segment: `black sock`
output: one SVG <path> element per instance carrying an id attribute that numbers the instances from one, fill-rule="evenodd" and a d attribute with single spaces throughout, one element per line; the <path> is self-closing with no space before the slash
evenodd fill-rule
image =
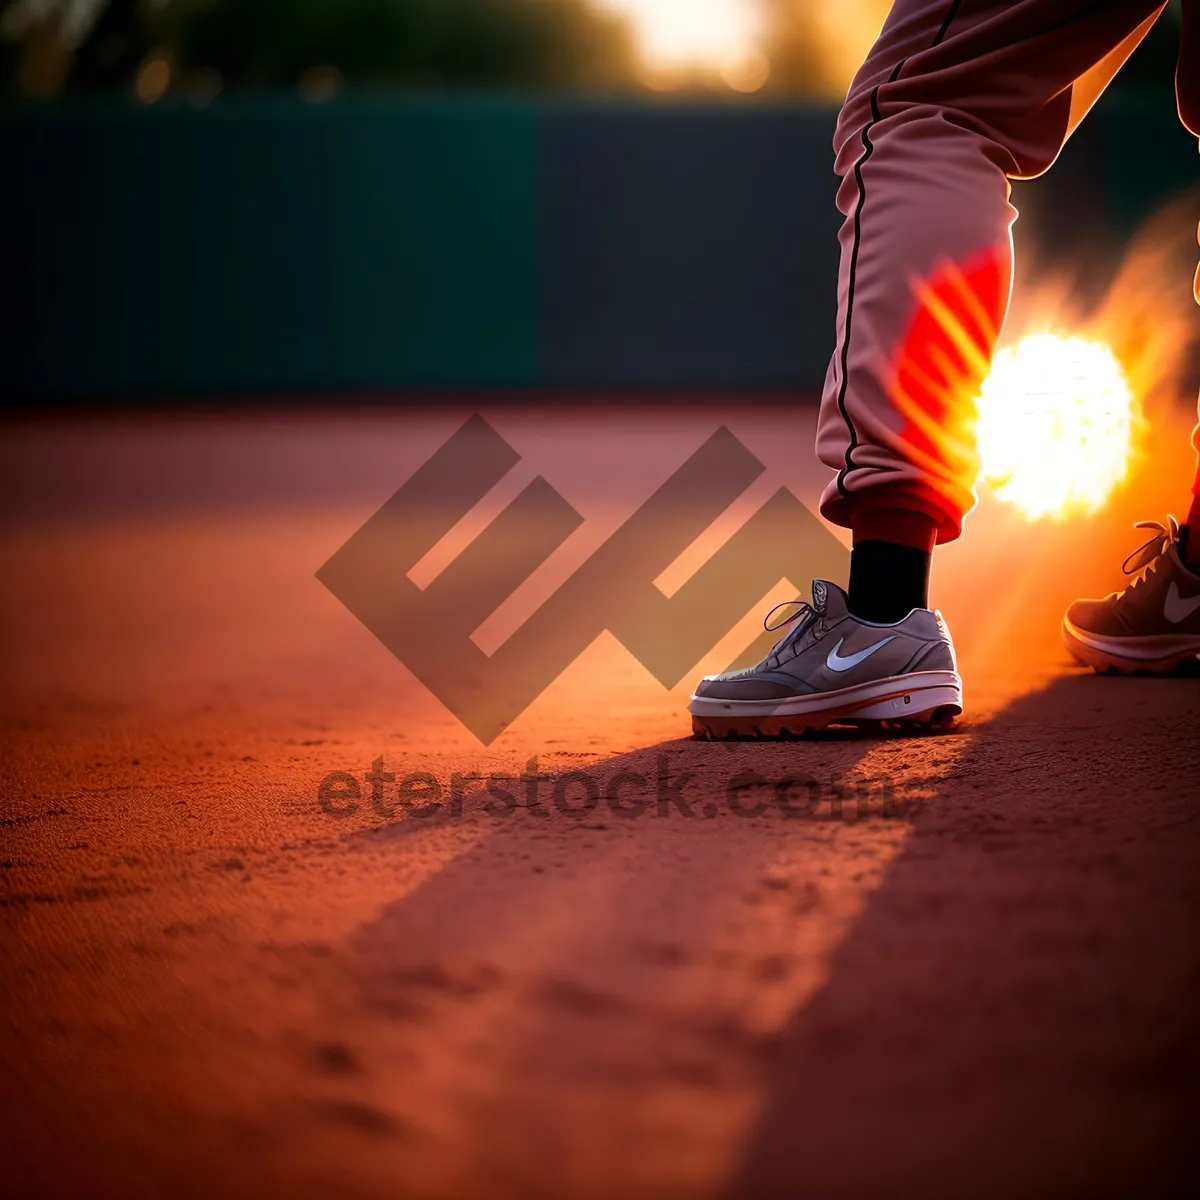
<path id="1" fill-rule="evenodd" d="M 855 616 L 863 620 L 881 623 L 892 623 L 901 620 L 914 608 L 927 608 L 931 554 L 910 546 L 878 540 L 866 540 L 856 543 L 852 549 L 849 592 L 849 610 Z"/>

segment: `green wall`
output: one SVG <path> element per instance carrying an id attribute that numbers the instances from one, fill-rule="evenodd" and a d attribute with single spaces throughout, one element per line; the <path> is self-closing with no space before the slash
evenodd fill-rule
<path id="1" fill-rule="evenodd" d="M 375 390 L 485 387 L 819 388 L 833 333 L 838 224 L 830 144 L 835 112 L 793 105 L 558 101 L 458 97 L 350 96 L 322 105 L 283 95 L 239 95 L 197 109 L 179 100 L 146 108 L 122 101 L 0 110 L 0 262 L 5 310 L 0 325 L 0 384 L 27 397 L 118 400 L 363 393 Z M 1018 185 L 1018 245 L 1035 247 L 1028 260 L 1107 268 L 1124 238 L 1167 194 L 1200 178 L 1200 159 L 1165 95 L 1105 98 L 1046 178 Z"/>
<path id="2" fill-rule="evenodd" d="M 524 384 L 534 380 L 538 358 L 536 113 L 529 104 L 497 102 L 396 103 L 363 99 L 323 106 L 270 97 L 220 103 L 202 111 L 181 106 L 9 112 L 0 117 L 0 129 L 10 188 L 3 257 L 28 309 L 9 327 L 22 333 L 19 344 L 6 348 L 25 386 L 39 392 L 195 393 L 356 388 L 438 382 Z"/>

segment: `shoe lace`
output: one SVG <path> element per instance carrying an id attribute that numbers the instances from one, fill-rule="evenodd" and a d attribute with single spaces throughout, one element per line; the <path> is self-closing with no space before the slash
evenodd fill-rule
<path id="1" fill-rule="evenodd" d="M 1134 529 L 1151 529 L 1155 531 L 1147 541 L 1127 556 L 1122 565 L 1122 571 L 1128 576 L 1139 575 L 1130 586 L 1130 590 L 1138 588 L 1150 572 L 1146 568 L 1153 570 L 1153 566 L 1179 537 L 1179 524 L 1173 516 L 1168 515 L 1167 524 L 1163 525 L 1156 521 L 1144 521 L 1135 523 Z"/>
<path id="2" fill-rule="evenodd" d="M 816 615 L 816 610 L 807 602 L 799 599 L 795 599 L 776 604 L 764 617 L 763 627 L 769 633 L 783 628 L 792 622 L 798 620 L 806 621 Z M 797 611 L 773 624 L 771 622 L 772 617 L 781 610 L 795 607 Z"/>
<path id="3" fill-rule="evenodd" d="M 795 643 L 813 624 L 819 615 L 818 611 L 806 601 L 796 599 L 777 604 L 764 617 L 764 629 L 770 633 L 786 628 L 786 632 L 774 644 L 765 661 L 769 663 L 776 660 L 790 644 Z M 776 622 L 772 623 L 774 615 L 784 609 L 795 609 L 795 611 Z"/>

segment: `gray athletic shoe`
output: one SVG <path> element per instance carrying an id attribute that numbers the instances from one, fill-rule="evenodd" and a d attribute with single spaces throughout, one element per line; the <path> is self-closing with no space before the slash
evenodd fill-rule
<path id="1" fill-rule="evenodd" d="M 870 725 L 879 723 L 930 726 L 946 725 L 962 712 L 962 687 L 950 634 L 940 613 L 915 608 L 900 622 L 884 625 L 861 620 L 849 614 L 846 595 L 832 583 L 815 579 L 812 586 L 813 603 L 794 602 L 797 612 L 784 623 L 790 627 L 763 662 L 750 669 L 708 677 L 700 681 L 690 702 L 694 736 L 705 739 L 791 737 L 832 724 Z"/>
<path id="2" fill-rule="evenodd" d="M 1062 625 L 1063 640 L 1076 660 L 1098 671 L 1165 673 L 1200 657 L 1200 575 L 1186 567 L 1180 553 L 1180 526 L 1170 515 L 1165 526 L 1153 521 L 1140 523 L 1135 527 L 1155 530 L 1153 536 L 1126 559 L 1123 570 L 1135 577 L 1130 586 L 1105 598 L 1076 600 L 1067 611 Z"/>

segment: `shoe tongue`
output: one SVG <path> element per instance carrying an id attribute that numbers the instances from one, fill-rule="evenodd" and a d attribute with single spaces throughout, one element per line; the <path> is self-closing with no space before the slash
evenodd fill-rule
<path id="1" fill-rule="evenodd" d="M 848 611 L 848 599 L 845 593 L 836 585 L 826 580 L 814 579 L 812 585 L 813 608 L 819 613 L 836 618 L 846 615 Z"/>

